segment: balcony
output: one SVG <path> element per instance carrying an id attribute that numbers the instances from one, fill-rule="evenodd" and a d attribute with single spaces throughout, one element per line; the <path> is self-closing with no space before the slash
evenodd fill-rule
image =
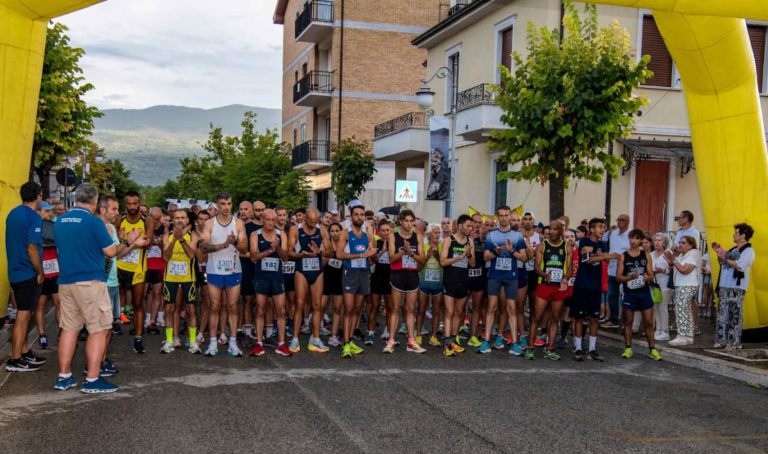
<path id="1" fill-rule="evenodd" d="M 374 133 L 374 155 L 377 160 L 386 161 L 401 161 L 427 155 L 429 149 L 430 140 L 429 125 L 429 120 L 424 112 L 412 112 L 375 126 Z"/>
<path id="2" fill-rule="evenodd" d="M 482 143 L 490 141 L 490 131 L 508 129 L 501 121 L 502 109 L 494 103 L 494 95 L 489 89 L 489 84 L 482 84 L 461 92 L 457 96 L 457 135 L 461 135 L 466 140 Z"/>
<path id="3" fill-rule="evenodd" d="M 317 107 L 330 99 L 333 91 L 333 73 L 324 71 L 311 71 L 294 86 L 293 100 L 296 105 L 308 107 Z"/>
<path id="4" fill-rule="evenodd" d="M 330 142 L 325 140 L 317 141 L 314 140 L 305 142 L 295 147 L 292 152 L 292 166 L 295 168 L 301 168 L 305 170 L 317 170 L 331 166 L 330 146 Z"/>
<path id="5" fill-rule="evenodd" d="M 421 35 L 414 39 L 411 43 L 420 48 L 425 49 L 429 49 L 446 40 L 483 19 L 497 12 L 501 9 L 510 4 L 514 0 L 471 0 L 463 3 L 459 3 L 447 10 L 441 9 L 439 13 L 439 22 Z"/>
<path id="6" fill-rule="evenodd" d="M 325 0 L 314 0 L 307 4 L 302 13 L 297 18 L 295 22 L 295 37 L 296 41 L 310 43 L 318 43 L 332 32 L 334 18 L 333 1 Z"/>

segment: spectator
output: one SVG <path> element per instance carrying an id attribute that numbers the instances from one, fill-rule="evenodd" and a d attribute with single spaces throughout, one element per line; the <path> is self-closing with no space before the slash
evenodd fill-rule
<path id="1" fill-rule="evenodd" d="M 719 301 L 716 334 L 715 349 L 724 347 L 728 350 L 734 350 L 741 347 L 741 342 L 743 315 L 743 302 L 749 283 L 749 273 L 755 259 L 755 253 L 749 242 L 754 233 L 754 229 L 750 225 L 744 223 L 735 225 L 733 239 L 736 245 L 727 252 L 717 243 L 713 243 L 713 247 L 717 252 L 718 258 L 721 265 L 721 271 L 719 279 L 718 292 Z"/>
<path id="2" fill-rule="evenodd" d="M 65 213 L 66 213 L 66 207 L 62 204 L 60 204 L 55 206 L 54 210 L 54 214 L 55 214 L 54 220 L 56 219 Z"/>
<path id="3" fill-rule="evenodd" d="M 119 388 L 99 376 L 107 341 L 107 336 L 112 327 L 112 307 L 106 284 L 105 257 L 110 259 L 116 255 L 117 248 L 103 221 L 93 214 L 98 206 L 98 192 L 93 185 L 86 183 L 80 185 L 75 193 L 75 207 L 61 218 L 55 227 L 61 272 L 59 278 L 59 285 L 61 312 L 61 334 L 58 353 L 60 371 L 55 388 L 65 390 L 77 384 L 72 376 L 71 365 L 76 346 L 78 333 L 84 324 L 89 334 L 85 350 L 87 359 L 87 376 L 81 388 L 83 393 L 113 393 Z"/>
<path id="4" fill-rule="evenodd" d="M 46 307 L 49 297 L 53 303 L 55 308 L 55 318 L 58 324 L 60 314 L 59 303 L 57 279 L 59 274 L 59 270 L 55 240 L 53 237 L 53 224 L 52 219 L 54 206 L 44 201 L 42 201 L 38 212 L 42 218 L 43 256 L 42 256 L 44 275 L 44 279 L 41 293 L 35 313 L 35 323 L 38 330 L 38 349 L 47 349 L 48 345 L 48 338 L 45 328 Z"/>
<path id="5" fill-rule="evenodd" d="M 703 246 L 700 232 L 692 225 L 694 218 L 693 214 L 687 210 L 683 210 L 675 219 L 678 223 L 680 229 L 677 233 L 673 250 L 677 254 L 681 254 L 680 243 L 681 239 L 685 236 L 691 236 L 698 242 L 696 243 Z M 693 317 L 695 334 L 700 334 L 700 331 L 698 327 L 699 311 L 697 300 L 699 295 L 697 291 L 691 302 L 692 307 L 691 308 Z"/>
<path id="6" fill-rule="evenodd" d="M 704 317 L 709 318 L 714 317 L 714 311 L 712 307 L 714 293 L 713 290 L 713 284 L 709 256 L 706 249 L 702 255 L 702 304 L 705 312 Z"/>
<path id="7" fill-rule="evenodd" d="M 609 253 L 610 261 L 608 269 L 608 292 L 607 297 L 610 314 L 609 319 L 603 326 L 605 328 L 619 328 L 619 308 L 620 286 L 616 278 L 618 260 L 624 252 L 628 250 L 630 246 L 629 231 L 630 219 L 629 215 L 621 214 L 617 219 L 618 228 L 610 233 L 608 238 L 609 242 Z"/>
<path id="8" fill-rule="evenodd" d="M 653 238 L 653 250 L 651 254 L 656 282 L 661 288 L 663 298 L 662 302 L 654 305 L 654 315 L 656 331 L 654 336 L 657 341 L 669 341 L 669 319 L 668 306 L 672 296 L 672 289 L 668 288 L 668 283 L 670 276 L 670 267 L 664 256 L 665 251 L 669 248 L 669 239 L 662 233 L 656 233 Z"/>
<path id="9" fill-rule="evenodd" d="M 38 370 L 45 360 L 34 355 L 29 351 L 27 344 L 27 331 L 42 291 L 42 285 L 44 280 L 42 236 L 42 217 L 36 212 L 42 201 L 40 185 L 34 182 L 27 182 L 20 187 L 22 204 L 11 210 L 7 216 L 5 244 L 8 262 L 8 277 L 16 302 L 16 320 L 12 333 L 12 352 L 5 369 L 10 372 L 26 372 Z"/>
<path id="10" fill-rule="evenodd" d="M 576 230 L 576 238 L 577 242 L 588 235 L 588 228 L 583 225 L 579 225 Z"/>
<path id="11" fill-rule="evenodd" d="M 673 346 L 681 346 L 693 344 L 694 332 L 694 324 L 691 303 L 699 288 L 701 271 L 701 255 L 697 249 L 697 243 L 695 238 L 690 236 L 683 236 L 680 241 L 680 253 L 676 256 L 670 251 L 665 251 L 665 260 L 673 267 L 675 314 L 678 336 L 669 343 Z"/>

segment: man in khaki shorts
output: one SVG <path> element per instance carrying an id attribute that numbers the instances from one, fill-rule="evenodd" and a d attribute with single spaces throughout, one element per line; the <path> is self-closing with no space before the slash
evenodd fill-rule
<path id="1" fill-rule="evenodd" d="M 61 311 L 60 322 L 61 332 L 58 352 L 60 372 L 55 386 L 56 390 L 64 390 L 78 385 L 72 375 L 71 364 L 75 350 L 79 331 L 85 326 L 89 334 L 86 347 L 87 364 L 87 377 L 80 390 L 85 393 L 113 393 L 119 388 L 100 377 L 100 368 L 107 342 L 107 336 L 112 326 L 112 308 L 106 285 L 107 272 L 105 259 L 116 256 L 117 248 L 103 221 L 94 215 L 98 202 L 98 190 L 92 185 L 86 183 L 80 185 L 75 193 L 75 207 L 65 214 L 59 217 L 54 229 L 55 236 L 61 240 L 57 244 L 60 268 L 59 288 Z"/>

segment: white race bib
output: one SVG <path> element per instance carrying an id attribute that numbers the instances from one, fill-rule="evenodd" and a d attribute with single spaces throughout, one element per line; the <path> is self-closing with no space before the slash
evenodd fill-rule
<path id="1" fill-rule="evenodd" d="M 467 257 L 463 257 L 461 260 L 453 264 L 453 266 L 457 268 L 461 268 L 465 269 L 468 268 L 468 261 Z"/>
<path id="2" fill-rule="evenodd" d="M 280 263 L 280 259 L 272 257 L 266 257 L 261 260 L 261 270 L 267 272 L 277 272 Z"/>
<path id="3" fill-rule="evenodd" d="M 161 250 L 158 246 L 154 245 L 149 249 L 147 251 L 147 257 L 150 258 L 160 258 L 162 254 L 161 255 Z"/>
<path id="4" fill-rule="evenodd" d="M 440 271 L 438 270 L 431 270 L 427 269 L 426 271 L 425 269 L 425 281 L 430 282 L 440 282 Z"/>
<path id="5" fill-rule="evenodd" d="M 574 279 L 573 277 L 568 280 L 568 285 L 569 287 L 573 287 L 575 284 L 575 277 Z"/>
<path id="6" fill-rule="evenodd" d="M 402 268 L 405 269 L 417 269 L 417 264 L 414 258 L 410 256 L 406 255 L 403 255 L 402 260 Z"/>
<path id="7" fill-rule="evenodd" d="M 120 259 L 118 260 L 120 261 L 128 263 L 137 264 L 139 263 L 140 254 L 140 250 L 134 249 L 131 251 L 126 255 Z"/>
<path id="8" fill-rule="evenodd" d="M 50 260 L 46 260 L 43 262 L 44 274 L 53 274 L 58 273 L 60 272 L 59 267 L 58 260 L 56 259 L 52 259 Z"/>
<path id="9" fill-rule="evenodd" d="M 330 259 L 328 263 L 328 265 L 332 267 L 337 269 L 341 269 L 343 264 L 344 263 L 340 260 L 336 259 Z"/>
<path id="10" fill-rule="evenodd" d="M 564 276 L 563 270 L 558 268 L 546 268 L 545 272 L 550 274 L 550 283 L 560 283 L 562 280 Z"/>
<path id="11" fill-rule="evenodd" d="M 389 256 L 388 252 L 385 252 L 379 257 L 378 262 L 378 263 L 385 264 L 390 264 Z"/>
<path id="12" fill-rule="evenodd" d="M 311 257 L 309 258 L 303 258 L 302 263 L 302 270 L 306 272 L 307 271 L 320 271 L 320 262 L 318 257 Z"/>
<path id="13" fill-rule="evenodd" d="M 480 268 L 471 268 L 473 269 L 469 269 L 469 276 L 470 278 L 474 278 L 481 277 L 482 273 L 482 269 Z"/>
<path id="14" fill-rule="evenodd" d="M 283 262 L 283 273 L 286 274 L 294 274 L 295 270 L 295 263 L 294 261 L 291 261 L 287 262 Z"/>
<path id="15" fill-rule="evenodd" d="M 174 276 L 188 276 L 188 262 L 178 262 L 172 261 L 168 263 L 168 274 Z"/>
<path id="16" fill-rule="evenodd" d="M 214 266 L 215 270 L 220 272 L 227 273 L 235 273 L 235 260 L 231 259 L 217 258 Z"/>
<path id="17" fill-rule="evenodd" d="M 501 271 L 508 271 L 512 270 L 512 259 L 507 257 L 501 258 L 501 257 L 496 259 L 496 264 L 495 269 Z"/>
<path id="18" fill-rule="evenodd" d="M 517 260 L 517 265 L 518 269 L 524 268 L 525 264 L 523 261 L 519 260 Z"/>
<path id="19" fill-rule="evenodd" d="M 642 288 L 645 284 L 643 276 L 644 268 L 636 268 L 631 271 L 630 275 L 636 272 L 640 274 L 638 278 L 631 280 L 627 282 L 627 287 L 633 290 Z"/>
<path id="20" fill-rule="evenodd" d="M 367 259 L 363 258 L 357 258 L 359 259 L 354 259 L 351 261 L 352 265 L 352 268 L 358 269 L 362 269 L 367 267 Z"/>

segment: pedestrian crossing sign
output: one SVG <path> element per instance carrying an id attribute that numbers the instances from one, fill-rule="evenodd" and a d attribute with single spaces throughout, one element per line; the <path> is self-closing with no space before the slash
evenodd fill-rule
<path id="1" fill-rule="evenodd" d="M 418 201 L 417 192 L 417 181 L 398 180 L 396 183 L 396 195 L 395 202 L 401 202 L 412 203 Z"/>

